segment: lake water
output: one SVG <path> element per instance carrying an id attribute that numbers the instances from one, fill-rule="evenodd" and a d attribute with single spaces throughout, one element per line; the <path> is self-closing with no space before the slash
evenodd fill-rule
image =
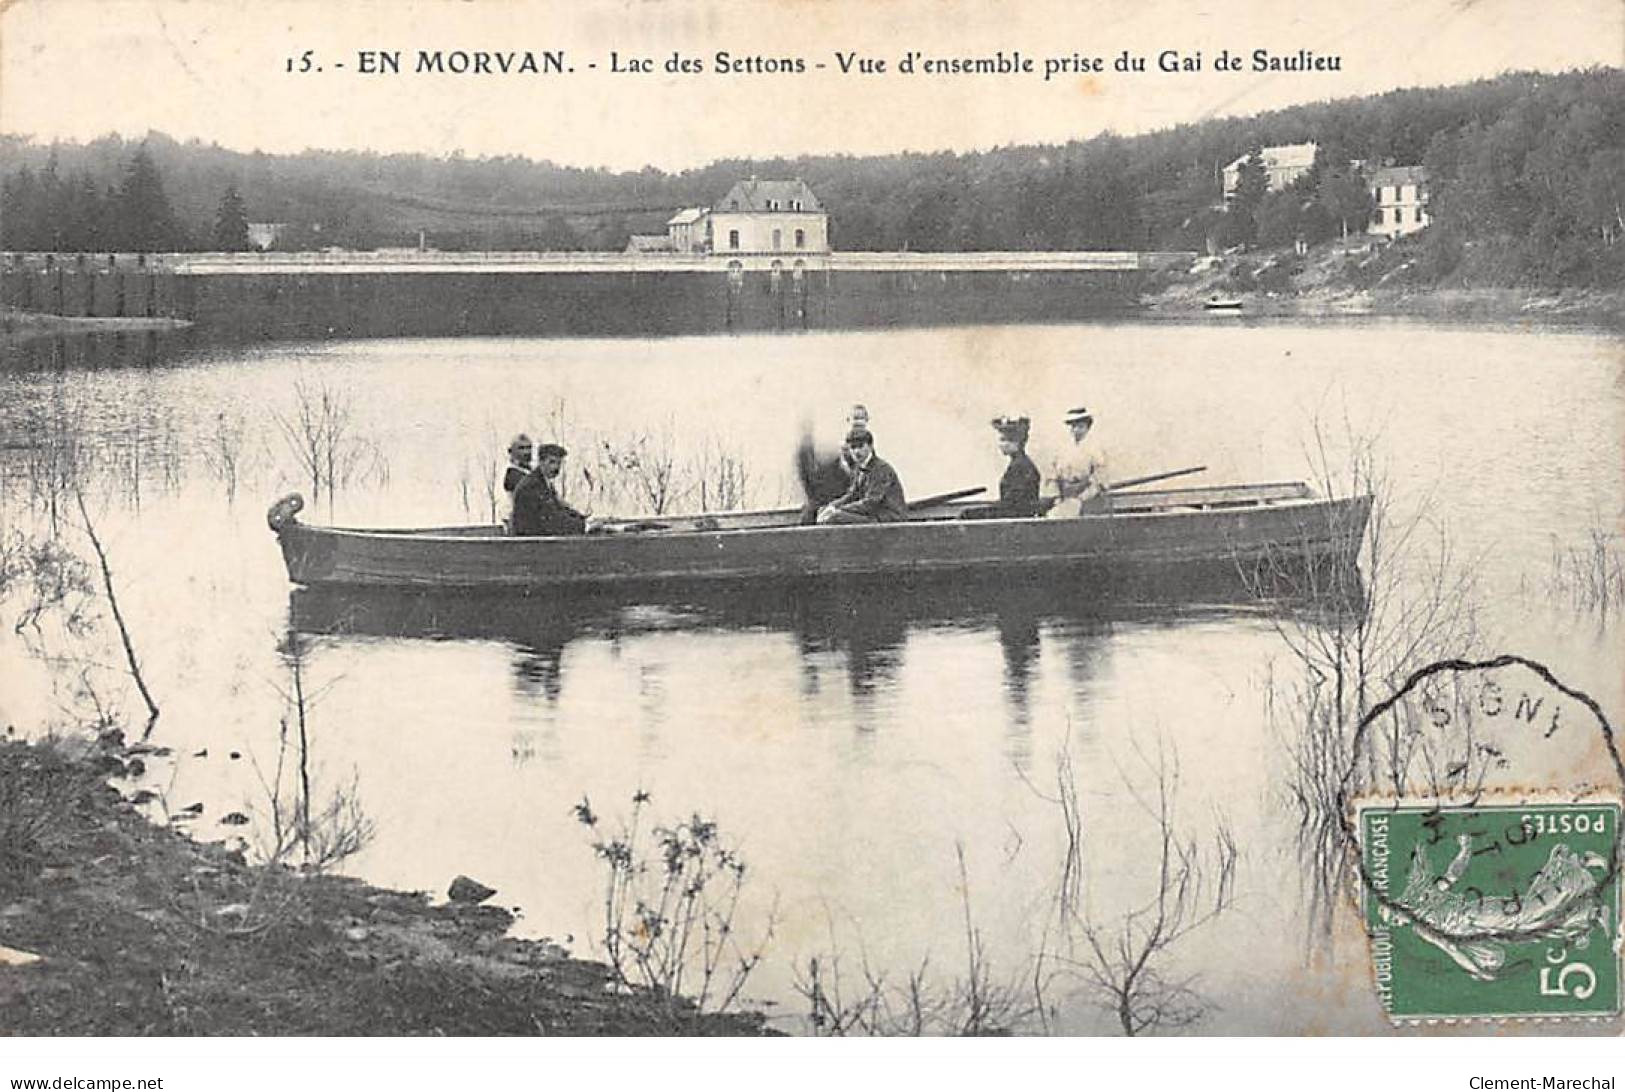
<path id="1" fill-rule="evenodd" d="M 625 453 L 671 460 L 680 487 L 725 456 L 744 466 L 752 505 L 797 502 L 790 453 L 802 421 L 832 444 L 852 401 L 869 406 L 878 445 L 914 497 L 997 480 L 1003 466 L 987 421 L 999 413 L 1031 413 L 1040 456 L 1062 442 L 1061 410 L 1087 403 L 1116 478 L 1205 464 L 1204 483 L 1315 478 L 1317 463 L 1342 469 L 1353 436 L 1373 443 L 1396 512 L 1425 511 L 1413 540 L 1419 567 L 1443 543 L 1476 577 L 1483 648 L 1539 657 L 1614 712 L 1625 708 L 1617 626 L 1553 586 L 1552 553 L 1618 533 L 1625 508 L 1625 369 L 1617 340 L 1600 332 L 1363 323 L 1117 323 L 648 340 L 471 339 L 347 341 L 169 353 L 134 340 L 93 367 L 54 368 L 39 351 L 11 351 L 0 376 L 6 531 L 39 523 L 40 437 L 68 423 L 94 469 L 89 494 L 146 676 L 163 709 L 152 741 L 175 749 L 140 781 L 175 808 L 201 801 L 200 837 L 238 837 L 219 817 L 241 810 L 262 830 L 290 674 L 279 650 L 291 628 L 309 644 L 303 680 L 317 792 L 352 785 L 377 835 L 345 868 L 376 883 L 441 893 L 459 872 L 499 889 L 495 902 L 524 909 L 520 929 L 591 953 L 602 931 L 603 874 L 570 810 L 584 797 L 611 823 L 645 790 L 653 820 L 709 815 L 750 865 L 738 925 L 748 939 L 776 924 L 748 993 L 796 1029 L 796 974 L 812 955 L 839 950 L 849 995 L 867 967 L 895 982 L 922 964 L 942 989 L 964 977 L 966 902 L 996 980 L 1026 986 L 1065 856 L 1056 756 L 1071 755 L 1083 817 L 1086 896 L 1097 921 L 1115 921 L 1143 899 L 1157 859 L 1153 766 L 1177 767 L 1178 828 L 1205 841 L 1221 815 L 1239 849 L 1235 907 L 1173 949 L 1165 973 L 1197 976 L 1209 1033 L 1369 1032 L 1382 1027 L 1348 905 L 1329 930 L 1312 910 L 1280 721 L 1269 718 L 1269 683 L 1295 671 L 1272 614 L 1242 603 L 1104 603 L 1063 586 L 1032 592 L 796 588 L 749 596 L 604 598 L 552 611 L 545 602 L 364 600 L 291 591 L 263 511 L 273 498 L 307 484 L 280 425 L 321 391 L 347 407 L 348 482 L 304 517 L 366 527 L 487 520 L 493 461 L 519 429 L 571 448 L 566 494 L 604 511 L 636 511 Z M 13 644 L 5 651 L 0 719 L 24 729 L 85 706 L 84 695 Z M 1116 1024 L 1077 984 L 1056 984 L 1060 1031 L 1112 1033 Z M 112 670 L 99 670 L 97 696 L 134 717 L 140 703 Z M 221 454 L 236 459 L 232 499 Z M 618 460 L 621 492 L 602 492 Z"/>

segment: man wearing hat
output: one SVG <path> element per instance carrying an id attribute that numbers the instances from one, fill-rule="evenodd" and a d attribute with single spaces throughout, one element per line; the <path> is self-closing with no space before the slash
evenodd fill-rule
<path id="1" fill-rule="evenodd" d="M 515 491 L 512 529 L 513 535 L 534 536 L 580 535 L 586 532 L 586 520 L 584 516 L 563 502 L 554 483 L 561 471 L 567 452 L 561 445 L 545 443 L 537 447 L 537 466 L 520 482 Z"/>
<path id="2" fill-rule="evenodd" d="M 797 469 L 805 494 L 805 502 L 799 516 L 800 525 L 816 524 L 819 511 L 844 495 L 851 483 L 855 460 L 844 441 L 837 452 L 821 454 L 816 447 L 810 430 L 804 425 L 796 457 Z M 869 431 L 869 412 L 864 404 L 855 404 L 847 416 L 845 434 L 849 435 L 855 431 Z"/>
<path id="3" fill-rule="evenodd" d="M 502 484 L 504 500 L 500 518 L 504 528 L 511 531 L 512 523 L 513 495 L 518 486 L 533 468 L 532 453 L 532 442 L 526 433 L 519 433 L 511 442 L 508 448 L 509 463 L 505 470 Z"/>
<path id="4" fill-rule="evenodd" d="M 846 437 L 845 445 L 853 461 L 852 481 L 845 493 L 819 511 L 816 519 L 819 524 L 855 524 L 900 521 L 906 519 L 907 509 L 903 487 L 894 469 L 875 454 L 873 434 L 863 428 L 854 428 Z"/>
<path id="5" fill-rule="evenodd" d="M 1046 514 L 1050 518 L 1076 518 L 1107 492 L 1106 461 L 1104 453 L 1089 438 L 1094 419 L 1085 407 L 1068 410 L 1065 421 L 1071 433 L 1072 442 L 1056 460 L 1053 475 L 1059 498 Z"/>
<path id="6" fill-rule="evenodd" d="M 999 502 L 994 505 L 983 505 L 964 510 L 961 519 L 1024 518 L 1038 516 L 1041 510 L 1040 498 L 1041 474 L 1025 450 L 1030 431 L 1030 420 L 1025 417 L 997 417 L 991 423 L 999 435 L 998 448 L 1010 461 L 999 485 Z"/>

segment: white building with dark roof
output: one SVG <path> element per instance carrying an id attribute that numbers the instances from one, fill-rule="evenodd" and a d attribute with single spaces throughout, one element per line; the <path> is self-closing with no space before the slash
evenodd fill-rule
<path id="1" fill-rule="evenodd" d="M 1373 199 L 1373 211 L 1368 233 L 1394 238 L 1422 230 L 1429 222 L 1427 207 L 1427 192 L 1428 172 L 1424 166 L 1381 167 L 1369 173 L 1368 182 Z"/>
<path id="2" fill-rule="evenodd" d="M 680 253 L 705 253 L 711 248 L 709 208 L 695 208 L 682 209 L 667 222 L 667 234 L 673 251 Z"/>
<path id="3" fill-rule="evenodd" d="M 712 253 L 718 254 L 741 253 L 829 253 L 828 216 L 808 186 L 800 180 L 758 180 L 753 178 L 735 184 L 710 211 L 708 233 Z"/>
<path id="4" fill-rule="evenodd" d="M 1267 179 L 1267 191 L 1272 192 L 1282 190 L 1312 169 L 1318 146 L 1312 142 L 1260 148 Z M 1239 186 L 1241 168 L 1250 155 L 1242 155 L 1223 169 L 1223 191 L 1225 203 L 1229 204 Z"/>

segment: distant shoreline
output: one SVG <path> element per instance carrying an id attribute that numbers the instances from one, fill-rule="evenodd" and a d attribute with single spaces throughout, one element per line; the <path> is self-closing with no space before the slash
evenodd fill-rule
<path id="1" fill-rule="evenodd" d="M 1403 317 L 1444 321 L 1469 321 L 1511 326 L 1549 322 L 1581 323 L 1625 330 L 1625 288 L 1453 287 L 1395 283 L 1392 279 L 1364 287 L 1350 281 L 1348 257 L 1334 247 L 1319 249 L 1296 261 L 1289 253 L 1259 252 L 1209 259 L 1188 273 L 1168 275 L 1143 295 L 1141 302 L 1145 314 L 1161 316 L 1224 316 L 1330 318 Z M 1219 313 L 1204 306 L 1212 298 L 1240 304 Z M 1260 284 L 1272 266 L 1281 266 L 1268 284 Z M 1241 275 L 1253 263 L 1260 263 L 1251 280 Z"/>
<path id="2" fill-rule="evenodd" d="M 1520 289 L 1482 288 L 1472 289 L 1394 290 L 1362 291 L 1319 289 L 1293 294 L 1232 292 L 1221 295 L 1240 302 L 1243 316 L 1325 318 L 1392 317 L 1481 321 L 1512 325 L 1553 320 L 1591 323 L 1625 329 L 1625 290 L 1564 290 L 1556 292 Z M 1169 290 L 1147 298 L 1145 312 L 1161 316 L 1205 314 L 1203 303 L 1215 293 Z"/>

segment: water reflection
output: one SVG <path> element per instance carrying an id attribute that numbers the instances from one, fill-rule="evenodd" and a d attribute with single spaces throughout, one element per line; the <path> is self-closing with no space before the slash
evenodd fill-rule
<path id="1" fill-rule="evenodd" d="M 289 595 L 289 623 L 299 632 L 340 637 L 441 641 L 500 642 L 508 647 L 512 692 L 526 703 L 557 708 L 573 680 L 567 654 L 575 644 L 600 643 L 619 650 L 628 640 L 670 633 L 787 636 L 794 651 L 803 702 L 823 697 L 832 668 L 840 673 L 860 733 L 885 720 L 870 715 L 903 687 L 911 640 L 945 636 L 963 639 L 950 649 L 917 653 L 940 672 L 946 655 L 974 660 L 980 650 L 997 651 L 999 683 L 1012 758 L 1027 758 L 1035 695 L 1046 650 L 1058 655 L 1067 687 L 1079 695 L 1095 690 L 1112 628 L 1126 621 L 1167 624 L 1185 618 L 1261 609 L 1237 586 L 1226 597 L 1209 592 L 1200 608 L 1189 605 L 1190 587 L 1166 588 L 1163 596 L 1109 594 L 1101 583 L 1054 575 L 1050 578 L 837 580 L 509 594 L 469 594 L 300 588 Z M 640 664 L 638 685 L 652 722 L 661 719 L 662 664 Z"/>
<path id="2" fill-rule="evenodd" d="M 200 340 L 184 330 L 138 329 L 89 334 L 82 333 L 29 336 L 0 334 L 0 372 L 24 373 L 57 371 L 70 369 L 95 371 L 124 368 L 150 368 L 170 362 L 200 344 Z"/>

